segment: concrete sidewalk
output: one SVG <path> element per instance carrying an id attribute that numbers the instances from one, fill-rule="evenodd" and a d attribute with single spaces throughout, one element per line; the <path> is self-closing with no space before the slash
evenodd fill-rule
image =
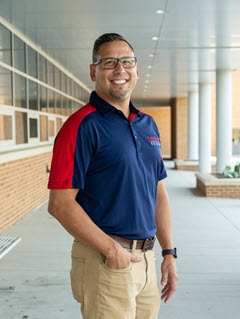
<path id="1" fill-rule="evenodd" d="M 178 249 L 179 257 L 177 261 L 179 276 L 178 288 L 173 298 L 167 305 L 162 304 L 158 318 L 171 319 L 238 319 L 240 311 L 240 200 L 205 198 L 195 190 L 195 178 L 193 172 L 177 171 L 168 166 L 168 177 L 165 182 L 169 195 L 171 203 L 174 243 Z M 19 319 L 23 318 L 36 319 L 80 319 L 79 306 L 72 298 L 69 280 L 70 261 L 70 254 L 72 239 L 61 226 L 47 212 L 47 202 L 1 235 L 22 237 L 22 241 L 0 260 L 0 319 Z M 161 251 L 158 245 L 156 249 L 158 266 L 161 261 Z M 158 274 L 160 279 L 160 269 Z"/>

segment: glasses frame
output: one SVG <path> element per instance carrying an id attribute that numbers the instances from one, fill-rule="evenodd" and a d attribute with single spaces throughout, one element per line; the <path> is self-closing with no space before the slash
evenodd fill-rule
<path id="1" fill-rule="evenodd" d="M 136 57 L 131 57 L 127 56 L 120 58 L 112 57 L 108 57 L 100 59 L 93 63 L 93 65 L 97 65 L 101 63 L 106 60 L 111 59 L 113 59 L 117 61 L 115 66 L 110 68 L 105 68 L 102 63 L 103 70 L 104 69 L 115 69 L 117 66 L 119 61 L 120 63 L 121 61 L 122 67 L 126 69 L 130 69 L 135 67 L 137 63 L 137 59 Z M 122 62 L 123 59 L 127 59 L 125 58 L 130 58 L 135 60 L 135 65 L 130 67 L 125 67 Z"/>

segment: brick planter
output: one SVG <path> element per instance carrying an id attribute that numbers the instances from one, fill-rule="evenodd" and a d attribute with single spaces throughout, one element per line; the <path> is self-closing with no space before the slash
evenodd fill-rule
<path id="1" fill-rule="evenodd" d="M 199 169 L 199 161 L 197 160 L 191 160 L 175 159 L 174 162 L 174 168 L 178 170 L 191 171 L 196 171 L 196 173 Z M 212 172 L 216 171 L 215 170 L 215 162 L 211 164 Z"/>
<path id="2" fill-rule="evenodd" d="M 240 178 L 233 178 L 235 179 L 227 178 L 218 178 L 215 176 L 211 174 L 205 174 L 195 173 L 196 179 L 196 186 L 197 188 L 203 195 L 207 197 L 226 198 L 240 198 Z"/>

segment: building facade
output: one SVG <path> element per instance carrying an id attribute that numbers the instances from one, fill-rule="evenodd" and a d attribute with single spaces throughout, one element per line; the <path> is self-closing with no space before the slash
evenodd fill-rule
<path id="1" fill-rule="evenodd" d="M 0 232 L 7 228 L 44 202 L 48 196 L 47 184 L 53 141 L 58 131 L 67 117 L 87 102 L 90 92 L 78 79 L 74 78 L 71 74 L 33 43 L 26 38 L 9 24 L 1 21 L 0 26 L 0 189 Z"/>
<path id="2" fill-rule="evenodd" d="M 67 117 L 88 102 L 91 91 L 77 78 L 43 51 L 6 21 L 0 19 L 0 233 L 21 219 L 48 199 L 48 193 L 47 185 L 54 139 L 57 133 Z M 178 97 L 171 100 L 169 105 L 159 107 L 151 106 L 141 108 L 141 110 L 153 116 L 160 130 L 162 153 L 164 158 L 181 159 L 189 160 L 189 101 L 189 97 Z M 235 71 L 232 75 L 232 137 L 233 155 L 240 155 L 240 71 Z M 211 155 L 216 156 L 216 85 L 211 85 L 211 92 Z"/>

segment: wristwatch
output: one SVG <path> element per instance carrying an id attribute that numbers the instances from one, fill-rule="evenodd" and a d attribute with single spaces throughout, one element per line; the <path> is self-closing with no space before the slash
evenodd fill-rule
<path id="1" fill-rule="evenodd" d="M 176 257 L 177 259 L 177 250 L 175 247 L 174 249 L 170 249 L 162 250 L 162 256 L 164 257 L 166 255 L 173 255 L 175 259 Z"/>

